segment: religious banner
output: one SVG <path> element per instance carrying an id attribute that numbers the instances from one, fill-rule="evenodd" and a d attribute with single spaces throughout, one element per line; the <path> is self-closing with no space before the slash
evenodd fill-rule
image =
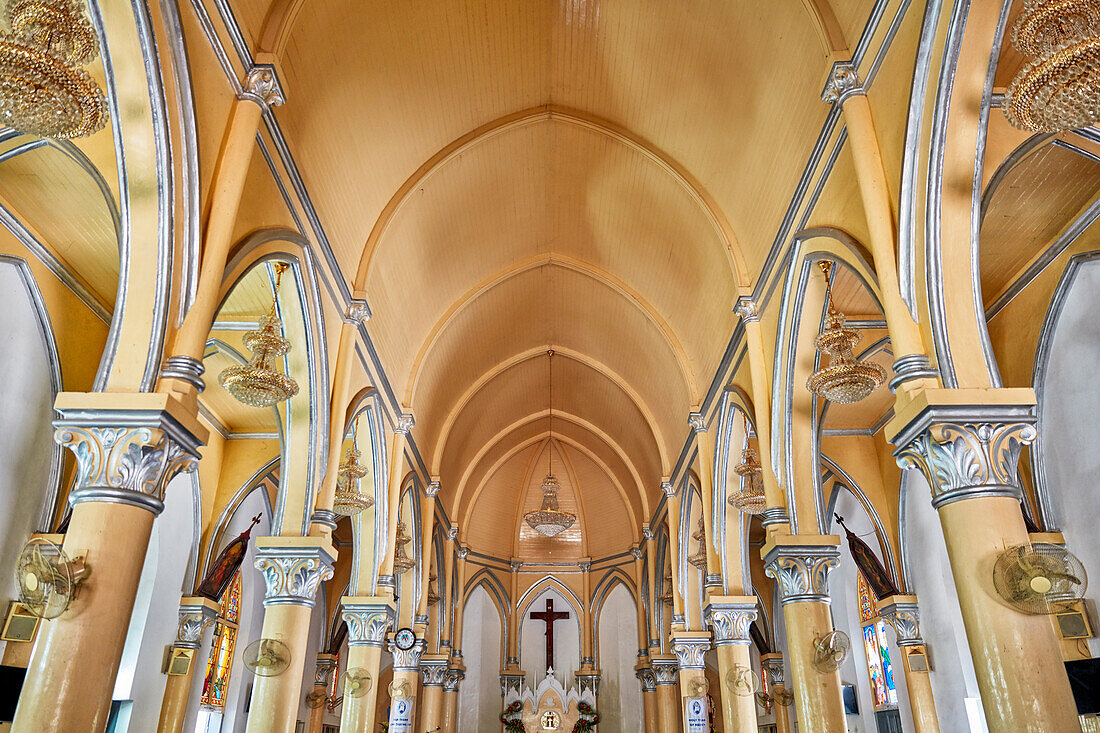
<path id="1" fill-rule="evenodd" d="M 687 714 L 687 726 L 686 733 L 709 733 L 708 707 L 706 698 L 698 697 L 694 697 L 685 699 Z"/>
<path id="2" fill-rule="evenodd" d="M 389 718 L 388 733 L 412 733 L 413 727 L 413 718 L 414 698 L 399 697 L 392 700 L 390 710 Z"/>

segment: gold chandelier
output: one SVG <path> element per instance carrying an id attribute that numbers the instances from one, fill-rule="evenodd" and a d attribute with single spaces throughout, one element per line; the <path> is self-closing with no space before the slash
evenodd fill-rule
<path id="1" fill-rule="evenodd" d="M 742 453 L 741 462 L 734 470 L 743 479 L 741 488 L 738 493 L 731 495 L 728 499 L 728 503 L 743 513 L 751 515 L 757 515 L 763 513 L 766 508 L 766 500 L 762 484 L 762 468 L 756 451 L 750 447 L 746 447 Z"/>
<path id="2" fill-rule="evenodd" d="M 552 358 L 554 354 L 553 350 L 548 350 L 549 364 L 549 404 L 549 423 L 550 441 L 547 448 L 549 463 L 548 473 L 541 486 L 543 497 L 539 510 L 527 513 L 524 518 L 527 524 L 536 531 L 548 537 L 553 537 L 571 527 L 576 522 L 576 516 L 560 510 L 557 496 L 561 486 L 552 471 L 552 442 L 553 438 L 552 423 Z"/>
<path id="3" fill-rule="evenodd" d="M 395 556 L 393 565 L 395 574 L 400 575 L 416 566 L 416 561 L 408 557 L 404 548 L 411 540 L 407 532 L 406 526 L 404 522 L 399 520 L 395 540 Z"/>
<path id="4" fill-rule="evenodd" d="M 428 607 L 429 606 L 433 606 L 439 603 L 441 597 L 435 588 L 435 584 L 437 580 L 437 576 L 435 573 L 431 573 L 429 577 L 428 587 L 426 597 Z"/>
<path id="5" fill-rule="evenodd" d="M 1025 0 L 1024 7 L 1013 27 L 1012 43 L 1025 57 L 1032 57 L 1020 70 L 1007 89 L 1002 107 L 1007 120 L 1018 129 L 1039 132 L 1058 132 L 1086 127 L 1100 120 L 1100 0 Z"/>
<path id="6" fill-rule="evenodd" d="M 807 388 L 816 395 L 836 403 L 854 403 L 866 398 L 885 381 L 887 374 L 879 364 L 857 360 L 851 350 L 862 338 L 860 331 L 846 326 L 845 316 L 835 309 L 832 297 L 830 279 L 831 261 L 821 261 L 820 266 L 825 277 L 827 309 L 824 327 L 814 342 L 818 351 L 829 354 L 829 366 L 821 368 L 812 374 L 807 382 Z"/>
<path id="7" fill-rule="evenodd" d="M 700 516 L 697 530 L 692 534 L 692 538 L 698 541 L 698 551 L 688 556 L 687 561 L 692 565 L 701 570 L 705 571 L 707 567 L 707 554 L 705 544 L 705 537 L 704 518 Z"/>
<path id="8" fill-rule="evenodd" d="M 103 128 L 109 115 L 103 91 L 82 67 L 100 54 L 96 35 L 81 6 L 74 0 L 16 0 L 7 5 L 4 15 L 11 32 L 0 31 L 0 123 L 22 132 L 53 138 L 87 137 Z"/>
<path id="9" fill-rule="evenodd" d="M 357 437 L 358 415 L 354 424 L 350 448 L 345 455 L 345 461 L 338 467 L 337 487 L 332 511 L 345 516 L 353 516 L 358 514 L 374 505 L 374 499 L 367 495 L 362 494 L 359 489 L 359 480 L 369 474 L 369 469 L 358 462 L 361 454 L 355 447 Z"/>
<path id="10" fill-rule="evenodd" d="M 291 398 L 298 393 L 298 385 L 292 378 L 273 369 L 270 364 L 271 360 L 285 355 L 291 348 L 290 342 L 281 335 L 282 325 L 277 315 L 277 298 L 282 275 L 288 265 L 277 262 L 274 266 L 276 274 L 276 282 L 270 312 L 259 320 L 261 329 L 244 333 L 243 344 L 254 354 L 248 364 L 229 367 L 220 373 L 219 382 L 236 399 L 244 404 L 256 407 L 267 407 Z"/>
<path id="11" fill-rule="evenodd" d="M 664 581 L 664 587 L 662 593 L 658 596 L 658 600 L 669 606 L 673 605 L 674 600 L 672 576 L 670 574 L 665 576 Z"/>

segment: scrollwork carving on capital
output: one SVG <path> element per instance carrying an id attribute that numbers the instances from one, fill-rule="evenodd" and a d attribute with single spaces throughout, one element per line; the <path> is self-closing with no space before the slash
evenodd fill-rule
<path id="1" fill-rule="evenodd" d="M 464 671 L 458 668 L 447 668 L 442 679 L 442 685 L 444 692 L 456 692 L 465 675 Z"/>
<path id="2" fill-rule="evenodd" d="M 710 640 L 705 638 L 672 638 L 671 650 L 677 657 L 679 669 L 703 669 L 705 653 L 711 648 Z"/>
<path id="3" fill-rule="evenodd" d="M 348 646 L 371 646 L 381 648 L 391 624 L 392 615 L 390 609 L 383 607 L 358 607 L 345 605 L 342 614 L 348 629 Z"/>
<path id="4" fill-rule="evenodd" d="M 701 411 L 694 411 L 689 414 L 688 419 L 688 423 L 693 433 L 697 433 L 706 432 L 707 428 L 705 416 Z"/>
<path id="5" fill-rule="evenodd" d="M 784 664 L 782 658 L 777 656 L 773 656 L 761 659 L 763 668 L 766 673 L 772 686 L 783 686 L 785 683 Z"/>
<path id="6" fill-rule="evenodd" d="M 271 107 L 282 105 L 286 100 L 273 66 L 269 64 L 256 64 L 250 68 L 244 81 L 240 95 L 241 99 L 253 102 L 260 106 L 265 111 Z"/>
<path id="7" fill-rule="evenodd" d="M 770 553 L 765 564 L 765 574 L 777 581 L 782 605 L 799 602 L 829 602 L 828 587 L 828 573 L 839 565 L 839 549 L 835 546 L 808 546 L 778 547 Z"/>
<path id="8" fill-rule="evenodd" d="M 175 646 L 194 649 L 198 649 L 201 644 L 202 635 L 205 629 L 213 620 L 212 610 L 206 610 L 195 607 L 180 607 Z"/>
<path id="9" fill-rule="evenodd" d="M 315 687 L 321 687 L 326 688 L 329 686 L 331 675 L 337 666 L 337 660 L 334 658 L 321 658 L 317 660 L 315 675 Z"/>
<path id="10" fill-rule="evenodd" d="M 661 484 L 661 489 L 665 496 L 670 499 L 676 497 L 677 491 L 675 487 L 671 482 L 667 481 L 663 481 Z"/>
<path id="11" fill-rule="evenodd" d="M 656 692 L 656 677 L 653 668 L 649 667 L 636 669 L 636 676 L 639 680 L 641 684 L 643 693 L 652 692 Z"/>
<path id="12" fill-rule="evenodd" d="M 677 662 L 671 659 L 652 659 L 652 670 L 654 675 L 655 685 L 673 685 L 678 684 L 678 674 L 679 668 Z"/>
<path id="13" fill-rule="evenodd" d="M 850 62 L 841 61 L 833 64 L 829 77 L 821 95 L 822 102 L 831 103 L 838 102 L 843 103 L 849 96 L 866 94 L 854 65 Z"/>
<path id="14" fill-rule="evenodd" d="M 414 416 L 410 413 L 398 415 L 395 421 L 394 431 L 399 434 L 408 435 L 411 430 L 414 426 L 415 422 Z"/>
<path id="15" fill-rule="evenodd" d="M 880 616 L 893 627 L 897 635 L 897 643 L 899 647 L 920 645 L 924 643 L 920 629 L 919 609 L 916 603 L 892 603 L 883 606 L 880 610 Z"/>
<path id="16" fill-rule="evenodd" d="M 425 643 L 423 639 L 418 639 L 410 649 L 406 650 L 401 649 L 390 639 L 387 646 L 393 657 L 393 669 L 400 671 L 417 671 L 420 666 L 421 657 L 424 651 Z"/>
<path id="17" fill-rule="evenodd" d="M 760 319 L 757 309 L 756 303 L 750 296 L 740 296 L 735 303 L 734 308 L 734 313 L 746 322 L 758 322 Z"/>
<path id="18" fill-rule="evenodd" d="M 750 644 L 750 627 L 757 617 L 758 613 L 756 608 L 738 607 L 709 607 L 709 621 L 714 638 L 715 646 L 723 646 L 729 644 Z"/>
<path id="19" fill-rule="evenodd" d="M 333 576 L 332 559 L 319 550 L 271 547 L 259 547 L 257 551 L 256 567 L 262 574 L 266 585 L 264 605 L 300 605 L 312 607 L 321 582 Z"/>
<path id="20" fill-rule="evenodd" d="M 346 307 L 343 319 L 345 323 L 352 325 L 356 325 L 367 322 L 371 317 L 372 313 L 366 300 L 362 299 L 351 299 Z"/>
<path id="21" fill-rule="evenodd" d="M 423 686 L 430 687 L 442 687 L 447 671 L 447 660 L 421 660 L 420 665 L 421 682 Z"/>

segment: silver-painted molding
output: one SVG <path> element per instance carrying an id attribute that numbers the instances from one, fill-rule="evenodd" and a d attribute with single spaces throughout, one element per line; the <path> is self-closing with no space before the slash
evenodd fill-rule
<path id="1" fill-rule="evenodd" d="M 522 688 L 525 681 L 525 673 L 513 673 L 507 672 L 500 675 L 501 692 L 501 696 L 505 697 L 510 693 L 517 695 L 521 694 Z"/>
<path id="2" fill-rule="evenodd" d="M 847 98 L 857 95 L 865 95 L 865 90 L 853 63 L 849 61 L 838 61 L 833 63 L 826 83 L 821 94 L 822 101 L 832 104 L 837 103 L 842 105 Z"/>
<path id="3" fill-rule="evenodd" d="M 394 432 L 403 435 L 408 436 L 415 423 L 415 419 L 413 415 L 409 413 L 405 413 L 397 416 L 394 426 Z"/>
<path id="4" fill-rule="evenodd" d="M 789 517 L 784 507 L 768 507 L 761 515 L 761 525 L 764 527 L 775 524 L 789 524 Z"/>
<path id="5" fill-rule="evenodd" d="M 675 486 L 672 482 L 666 481 L 661 482 L 661 489 L 665 497 L 670 499 L 675 497 L 677 494 L 677 490 Z"/>
<path id="6" fill-rule="evenodd" d="M 919 608 L 917 602 L 894 602 L 883 606 L 879 610 L 880 616 L 892 626 L 897 634 L 897 643 L 899 647 L 922 645 L 924 642 L 921 635 L 919 621 Z"/>
<path id="7" fill-rule="evenodd" d="M 692 637 L 684 638 L 673 637 L 671 650 L 677 657 L 679 670 L 701 670 L 705 668 L 704 656 L 711 647 L 711 642 L 709 638 Z"/>
<path id="8" fill-rule="evenodd" d="M 443 677 L 442 684 L 443 692 L 457 692 L 460 684 L 466 675 L 464 669 L 451 667 L 447 669 Z"/>
<path id="9" fill-rule="evenodd" d="M 326 526 L 335 531 L 337 528 L 338 515 L 333 511 L 324 509 L 315 509 L 312 514 L 310 520 L 312 524 L 319 524 Z"/>
<path id="10" fill-rule="evenodd" d="M 393 667 L 394 671 L 410 671 L 415 672 L 419 670 L 421 659 L 425 646 L 425 641 L 422 639 L 417 639 L 413 646 L 407 650 L 403 650 L 397 647 L 391 638 L 387 643 L 387 648 L 391 653 L 393 657 Z"/>
<path id="11" fill-rule="evenodd" d="M 344 310 L 343 321 L 350 325 L 356 325 L 367 322 L 371 318 L 372 313 L 366 300 L 352 298 Z"/>
<path id="12" fill-rule="evenodd" d="M 262 573 L 265 583 L 264 606 L 287 605 L 314 606 L 320 582 L 332 578 L 334 558 L 319 547 L 288 546 L 284 547 L 259 546 L 255 550 L 256 559 L 255 566 Z"/>
<path id="13" fill-rule="evenodd" d="M 645 667 L 636 669 L 635 674 L 641 684 L 643 694 L 655 692 L 657 683 L 655 674 L 652 667 Z"/>
<path id="14" fill-rule="evenodd" d="M 434 480 L 425 485 L 424 492 L 425 496 L 429 498 L 433 498 L 437 496 L 441 488 L 441 482 L 438 480 Z"/>
<path id="15" fill-rule="evenodd" d="M 317 659 L 315 670 L 315 678 L 314 683 L 315 687 L 327 689 L 330 683 L 332 673 L 337 670 L 337 660 L 333 658 L 324 657 Z"/>
<path id="16" fill-rule="evenodd" d="M 784 545 L 780 544 L 772 548 L 764 558 L 766 575 L 776 580 L 782 605 L 805 602 L 829 603 L 828 582 L 828 573 L 839 565 L 839 548 L 835 545 Z"/>
<path id="17" fill-rule="evenodd" d="M 447 673 L 449 660 L 445 659 L 425 659 L 421 658 L 419 669 L 423 687 L 442 687 Z"/>
<path id="18" fill-rule="evenodd" d="M 677 659 L 659 658 L 652 658 L 652 670 L 655 680 L 655 685 L 660 686 L 677 685 L 679 667 Z"/>
<path id="19" fill-rule="evenodd" d="M 590 691 L 594 698 L 598 698 L 600 689 L 601 675 L 598 673 L 586 673 L 576 672 L 574 675 L 576 681 L 579 694 L 583 695 L 586 691 Z"/>
<path id="20" fill-rule="evenodd" d="M 275 68 L 272 64 L 255 64 L 249 69 L 238 98 L 238 99 L 254 102 L 265 112 L 272 107 L 281 105 L 285 103 L 285 96 Z"/>
<path id="21" fill-rule="evenodd" d="M 205 390 L 205 383 L 202 377 L 205 371 L 205 367 L 201 361 L 191 356 L 179 355 L 168 357 L 161 369 L 160 378 L 168 378 L 177 379 L 193 385 L 200 394 Z"/>
<path id="22" fill-rule="evenodd" d="M 759 322 L 760 318 L 757 307 L 756 301 L 750 296 L 740 296 L 736 301 L 733 309 L 734 313 L 738 316 L 745 322 Z"/>
<path id="23" fill-rule="evenodd" d="M 179 610 L 179 615 L 176 640 L 174 646 L 196 650 L 200 648 L 202 635 L 206 627 L 213 622 L 217 614 L 216 609 L 204 604 L 189 604 L 181 603 Z"/>
<path id="24" fill-rule="evenodd" d="M 892 368 L 895 376 L 889 383 L 889 388 L 892 392 L 896 392 L 898 387 L 904 382 L 916 379 L 929 378 L 938 378 L 939 372 L 931 364 L 928 357 L 923 354 L 911 354 L 898 357 L 894 362 Z"/>
<path id="25" fill-rule="evenodd" d="M 756 602 L 744 603 L 712 602 L 706 606 L 704 612 L 712 631 L 715 647 L 736 644 L 748 645 L 751 641 L 749 630 L 758 613 Z"/>
<path id="26" fill-rule="evenodd" d="M 348 628 L 348 647 L 364 646 L 382 648 L 387 634 L 396 615 L 392 607 L 387 604 L 344 602 L 342 610 L 342 616 Z"/>

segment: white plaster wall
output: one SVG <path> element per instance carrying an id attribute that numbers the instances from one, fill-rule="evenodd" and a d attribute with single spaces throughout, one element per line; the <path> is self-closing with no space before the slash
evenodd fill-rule
<path id="1" fill-rule="evenodd" d="M 194 525 L 192 482 L 190 476 L 183 474 L 175 477 L 167 486 L 164 510 L 154 524 L 113 694 L 113 699 L 133 701 L 129 708 L 128 720 L 120 719 L 115 730 L 142 733 L 156 729 L 166 678 L 162 671 L 164 648 L 175 640 L 178 622 L 178 609 L 192 542 Z"/>
<path id="2" fill-rule="evenodd" d="M 466 669 L 466 675 L 459 687 L 457 730 L 462 731 L 494 731 L 500 729 L 499 717 L 502 709 L 500 688 L 501 644 L 503 623 L 499 613 L 484 588 L 479 586 L 470 595 L 463 612 L 461 648 Z"/>
<path id="3" fill-rule="evenodd" d="M 526 682 L 532 688 L 545 677 L 545 659 L 546 655 L 545 622 L 529 618 L 531 612 L 545 612 L 547 599 L 553 599 L 555 612 L 566 611 L 570 613 L 570 618 L 557 621 L 554 625 L 554 652 L 555 676 L 567 690 L 575 684 L 574 672 L 580 668 L 580 622 L 579 615 L 564 595 L 549 587 L 540 593 L 528 607 L 520 626 L 519 665 L 527 674 Z"/>
<path id="4" fill-rule="evenodd" d="M 602 676 L 598 707 L 601 716 L 600 733 L 642 733 L 644 729 L 643 705 L 640 685 L 634 673 L 638 648 L 637 610 L 633 597 L 622 584 L 616 584 L 605 600 L 600 613 L 598 641 L 598 665 Z"/>
<path id="5" fill-rule="evenodd" d="M 927 644 L 932 671 L 930 676 L 941 731 L 984 733 L 988 730 L 981 707 L 972 658 L 967 643 L 956 591 L 937 512 L 931 505 L 931 492 L 923 476 L 912 468 L 904 473 L 902 484 L 903 524 L 904 550 L 911 575 L 908 579 L 909 591 L 919 598 L 922 636 Z"/>
<path id="6" fill-rule="evenodd" d="M 1095 383 L 1096 365 L 1100 356 L 1100 320 L 1095 316 L 1100 309 L 1100 260 L 1081 263 L 1055 324 L 1045 376 L 1040 387 L 1041 401 L 1039 406 L 1044 456 L 1046 486 L 1055 522 L 1064 532 L 1068 546 L 1084 563 L 1087 572 L 1100 574 L 1100 544 L 1094 519 L 1096 508 L 1095 480 L 1100 473 L 1100 452 L 1097 448 L 1100 430 L 1100 392 Z M 1092 655 L 1100 654 L 1100 639 L 1087 640 Z"/>
<path id="7" fill-rule="evenodd" d="M 17 587 L 12 571 L 18 554 L 36 525 L 48 493 L 57 489 L 49 484 L 50 465 L 55 449 L 52 426 L 54 393 L 51 380 L 51 368 L 36 310 L 17 267 L 12 263 L 0 260 L 0 313 L 0 385 L 0 436 L 0 500 L 4 509 L 0 514 L 0 567 L 8 569 L 0 575 L 0 601 L 17 598 Z"/>

